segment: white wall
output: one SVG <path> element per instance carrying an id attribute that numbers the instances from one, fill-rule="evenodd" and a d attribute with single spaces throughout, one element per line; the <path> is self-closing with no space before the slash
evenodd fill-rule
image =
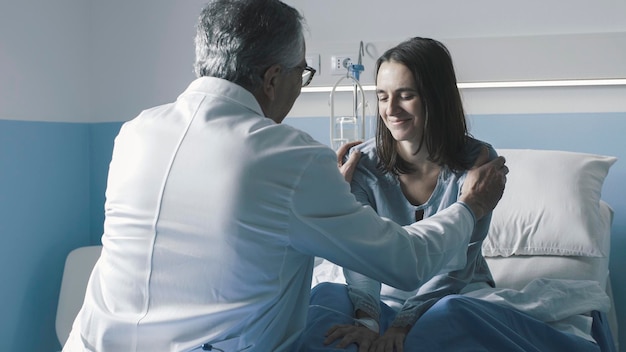
<path id="1" fill-rule="evenodd" d="M 174 100 L 194 76 L 192 70 L 194 25 L 204 0 L 171 1 L 167 0 L 61 0 L 52 2 L 43 0 L 5 0 L 0 5 L 0 119 L 101 122 L 129 120 L 144 108 Z M 314 79 L 313 85 L 331 85 L 339 78 L 328 74 L 330 55 L 336 53 L 357 53 L 359 40 L 376 49 L 363 60 L 367 70 L 362 76 L 363 83 L 372 82 L 373 58 L 388 47 L 411 36 L 426 36 L 441 40 L 451 49 L 460 81 L 523 79 L 626 77 L 626 2 L 619 0 L 575 0 L 564 2 L 533 0 L 520 2 L 451 0 L 443 2 L 403 0 L 374 1 L 314 0 L 286 0 L 304 14 L 309 25 L 308 52 L 321 54 L 321 73 Z M 553 89 L 490 91 L 464 90 L 468 113 L 626 111 L 625 87 L 603 89 Z M 327 116 L 329 112 L 327 95 L 304 93 L 290 116 Z"/>
<path id="2" fill-rule="evenodd" d="M 467 1 L 461 0 L 434 1 L 420 0 L 362 0 L 356 1 L 334 0 L 285 0 L 285 2 L 301 10 L 308 20 L 314 39 L 322 41 L 349 41 L 357 38 L 370 41 L 401 40 L 413 33 L 438 38 L 499 37 L 577 33 L 618 32 L 626 30 L 624 15 L 626 11 L 626 2 L 619 0 L 599 0 L 595 1 L 581 0 L 555 1 L 533 0 L 520 1 L 480 0 Z"/>
<path id="3" fill-rule="evenodd" d="M 142 109 L 173 101 L 195 77 L 193 71 L 195 23 L 205 0 L 172 1 L 168 0 L 155 1 L 151 0 L 92 0 L 92 47 L 93 69 L 98 72 L 98 79 L 93 82 L 93 108 L 91 117 L 94 122 L 128 120 L 136 116 Z"/>
<path id="4" fill-rule="evenodd" d="M 350 9 L 355 4 L 345 1 L 321 0 L 316 2 L 301 0 L 286 1 L 299 8 L 306 16 L 310 29 L 307 52 L 321 55 L 321 75 L 316 76 L 312 84 L 320 86 L 332 86 L 340 76 L 331 76 L 328 69 L 331 55 L 348 53 L 357 57 L 359 42 L 363 41 L 367 50 L 363 61 L 366 71 L 360 76 L 363 84 L 373 83 L 373 68 L 375 59 L 386 49 L 412 36 L 434 37 L 447 45 L 452 54 L 459 82 L 618 78 L 626 78 L 626 1 L 571 1 L 566 3 L 535 0 L 522 2 L 482 1 L 454 1 L 436 2 L 392 0 L 384 2 L 384 9 L 374 1 L 361 1 L 356 9 Z M 467 112 L 471 114 L 581 112 L 607 112 L 626 111 L 626 85 L 598 88 L 468 89 L 462 90 Z M 329 116 L 328 93 L 304 93 L 292 111 L 292 116 Z M 369 94 L 370 105 L 374 104 L 374 94 Z"/>
<path id="5" fill-rule="evenodd" d="M 90 119 L 90 94 L 91 78 L 95 78 L 89 70 L 90 2 L 82 0 L 60 0 L 56 1 L 34 0 L 3 0 L 0 4 L 0 119 L 52 121 L 84 121 Z"/>

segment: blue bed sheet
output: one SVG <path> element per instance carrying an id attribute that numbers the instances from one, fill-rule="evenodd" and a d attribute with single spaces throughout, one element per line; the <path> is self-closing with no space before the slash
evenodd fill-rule
<path id="1" fill-rule="evenodd" d="M 451 351 L 457 352 L 468 351 L 539 351 L 544 352 L 559 351 L 615 352 L 615 347 L 605 314 L 596 311 L 592 312 L 593 319 L 592 334 L 596 343 L 572 334 L 562 332 L 522 312 L 478 299 L 457 295 L 450 295 L 441 300 L 427 311 L 413 327 L 406 338 L 404 348 L 406 352 L 436 351 L 440 352 Z M 348 297 L 346 286 L 341 284 L 323 283 L 313 288 L 306 329 L 303 333 L 300 343 L 296 348 L 297 351 L 358 351 L 357 345 L 353 345 L 346 349 L 335 349 L 332 344 L 326 347 L 323 343 L 325 332 L 332 326 L 338 324 L 354 324 L 352 305 Z M 394 311 L 382 302 L 381 331 L 385 330 L 393 319 Z"/>

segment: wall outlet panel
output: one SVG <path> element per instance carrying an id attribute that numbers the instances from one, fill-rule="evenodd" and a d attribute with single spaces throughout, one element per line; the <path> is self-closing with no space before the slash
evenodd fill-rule
<path id="1" fill-rule="evenodd" d="M 332 55 L 330 62 L 330 71 L 331 75 L 343 75 L 347 74 L 348 70 L 348 66 L 352 63 L 351 55 L 347 54 L 343 54 L 339 55 Z"/>

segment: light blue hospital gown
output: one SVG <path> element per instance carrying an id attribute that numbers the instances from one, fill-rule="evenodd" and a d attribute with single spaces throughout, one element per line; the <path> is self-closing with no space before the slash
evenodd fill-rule
<path id="1" fill-rule="evenodd" d="M 350 297 L 355 309 L 360 309 L 375 317 L 379 317 L 381 300 L 398 312 L 391 326 L 414 325 L 418 318 L 429 308 L 441 298 L 447 295 L 460 293 L 467 289 L 475 289 L 495 285 L 487 264 L 481 252 L 482 242 L 488 233 L 491 213 L 477 221 L 467 252 L 467 264 L 463 269 L 437 275 L 415 291 L 409 292 L 396 289 L 368 278 L 354 271 L 343 270 L 349 287 Z M 385 173 L 377 167 L 378 160 L 375 143 L 373 139 L 356 147 L 362 154 L 351 184 L 352 192 L 361 203 L 372 207 L 380 216 L 388 218 L 401 225 L 412 224 L 416 218 L 416 212 L 423 211 L 423 218 L 429 217 L 456 202 L 459 197 L 466 172 L 455 172 L 444 166 L 439 175 L 435 189 L 427 202 L 418 206 L 412 205 L 406 198 L 401 189 L 398 177 L 390 173 Z M 469 137 L 464 156 L 471 166 L 485 144 L 490 148 L 490 159 L 497 157 L 495 150 L 485 143 Z"/>

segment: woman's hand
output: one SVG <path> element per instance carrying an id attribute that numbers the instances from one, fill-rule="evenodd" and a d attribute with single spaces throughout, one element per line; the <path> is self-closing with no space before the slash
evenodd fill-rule
<path id="1" fill-rule="evenodd" d="M 373 343 L 368 352 L 403 352 L 404 341 L 409 328 L 394 327 L 390 327 L 386 332 Z"/>
<path id="2" fill-rule="evenodd" d="M 324 344 L 327 345 L 339 339 L 342 339 L 336 346 L 336 348 L 344 348 L 353 343 L 357 344 L 360 352 L 368 352 L 373 343 L 379 336 L 379 334 L 363 326 L 349 325 L 335 325 L 328 330 Z"/>

